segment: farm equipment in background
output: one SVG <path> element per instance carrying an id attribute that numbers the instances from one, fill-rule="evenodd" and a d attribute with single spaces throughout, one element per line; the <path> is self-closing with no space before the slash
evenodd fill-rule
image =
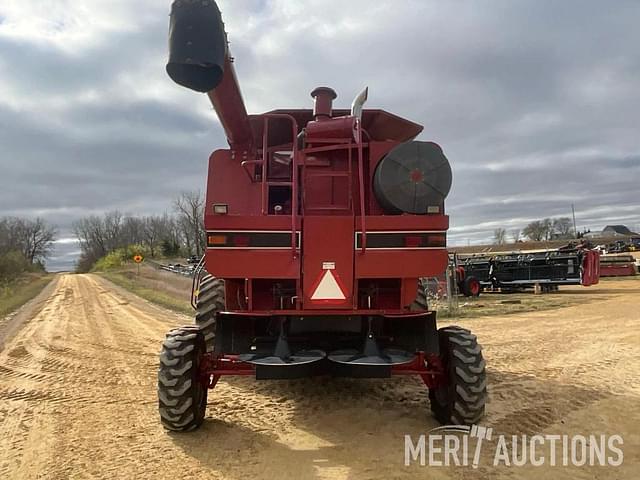
<path id="1" fill-rule="evenodd" d="M 494 290 L 507 291 L 525 290 L 540 285 L 542 291 L 548 291 L 557 290 L 560 285 L 577 285 L 590 286 L 598 283 L 600 272 L 600 257 L 598 251 L 582 248 L 563 249 L 532 252 L 519 252 L 460 256 L 458 262 L 458 269 L 462 271 L 464 277 L 477 279 L 482 288 L 490 288 Z"/>
<path id="2" fill-rule="evenodd" d="M 257 115 L 248 115 L 240 92 L 220 13 L 214 1 L 175 0 L 171 10 L 168 73 L 176 83 L 209 96 L 231 148 L 217 150 L 210 156 L 205 206 L 206 252 L 194 281 L 193 303 L 197 309 L 196 324 L 171 330 L 163 344 L 158 379 L 160 421 L 169 430 L 184 431 L 197 428 L 204 420 L 208 391 L 225 375 L 246 375 L 261 379 L 296 378 L 319 374 L 383 379 L 392 375 L 418 375 L 428 387 L 432 413 L 442 423 L 474 424 L 483 416 L 486 397 L 485 362 L 475 336 L 465 328 L 453 327 L 436 328 L 436 313 L 429 309 L 420 278 L 440 275 L 447 266 L 446 233 L 450 222 L 443 206 L 452 181 L 450 164 L 437 143 L 413 140 L 424 127 L 380 109 L 364 109 L 368 89 L 356 96 L 350 110 L 332 109 L 336 93 L 329 87 L 313 89 L 314 109 L 280 109 Z"/>
<path id="3" fill-rule="evenodd" d="M 637 274 L 638 269 L 636 263 L 636 259 L 630 254 L 608 254 L 600 256 L 600 276 L 603 277 L 626 276 L 633 276 Z"/>
<path id="4" fill-rule="evenodd" d="M 618 240 L 607 245 L 606 249 L 607 253 L 624 253 L 632 251 L 635 247 L 634 245 L 623 240 Z"/>
<path id="5" fill-rule="evenodd" d="M 480 295 L 482 289 L 482 285 L 479 278 L 470 272 L 468 274 L 464 266 L 457 265 L 457 258 L 456 261 L 455 270 L 457 290 L 460 293 L 466 297 L 476 297 Z"/>

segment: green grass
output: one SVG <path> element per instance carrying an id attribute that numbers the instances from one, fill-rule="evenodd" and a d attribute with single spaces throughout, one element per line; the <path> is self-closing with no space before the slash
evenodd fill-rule
<path id="1" fill-rule="evenodd" d="M 51 281 L 55 277 L 51 274 L 27 274 L 10 283 L 0 284 L 0 318 L 14 311 L 24 304 L 37 296 Z"/>
<path id="2" fill-rule="evenodd" d="M 173 311 L 189 315 L 193 315 L 193 310 L 190 305 L 188 295 L 175 295 L 154 286 L 152 287 L 148 279 L 144 276 L 138 276 L 135 271 L 112 271 L 97 273 L 102 277 L 140 297 Z"/>

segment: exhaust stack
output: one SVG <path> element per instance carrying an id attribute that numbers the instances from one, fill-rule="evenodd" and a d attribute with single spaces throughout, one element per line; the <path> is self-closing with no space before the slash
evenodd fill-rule
<path id="1" fill-rule="evenodd" d="M 223 127 L 231 148 L 248 150 L 253 143 L 252 132 L 249 120 L 228 48 L 227 39 L 221 14 L 214 0 L 174 0 L 171 10 L 169 34 L 169 59 L 166 70 L 170 78 L 177 84 L 201 93 L 207 93 Z"/>
<path id="2" fill-rule="evenodd" d="M 332 117 L 332 105 L 333 101 L 337 96 L 336 92 L 332 89 L 328 87 L 318 87 L 311 92 L 311 97 L 314 98 L 314 103 L 313 116 L 316 121 L 326 120 Z"/>

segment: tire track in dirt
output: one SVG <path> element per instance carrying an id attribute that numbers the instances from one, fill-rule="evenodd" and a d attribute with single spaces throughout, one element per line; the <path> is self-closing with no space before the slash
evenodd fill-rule
<path id="1" fill-rule="evenodd" d="M 90 419 L 100 419 L 104 414 L 103 409 L 118 408 L 123 411 L 109 423 L 109 427 L 134 424 L 140 406 L 153 407 L 149 400 L 141 401 L 141 397 L 153 391 L 153 378 L 145 366 L 156 361 L 156 354 L 145 363 L 139 360 L 141 346 L 137 334 L 156 337 L 155 351 L 167 324 L 156 319 L 154 332 L 149 322 L 137 325 L 137 315 L 126 309 L 127 302 L 100 287 L 92 276 L 62 276 L 55 290 L 39 311 L 0 358 L 0 411 L 2 415 L 2 434 L 0 438 L 0 451 L 7 452 L 0 464 L 0 478 L 13 477 L 31 478 L 33 474 L 56 478 L 66 478 L 73 472 L 83 471 L 81 464 L 86 460 L 59 462 L 58 457 L 65 452 L 77 450 L 78 438 L 95 437 L 95 444 L 81 447 L 84 459 L 112 456 L 117 464 L 119 458 L 108 453 L 104 446 L 105 426 Z M 37 470 L 26 460 L 38 457 L 37 466 L 43 462 L 46 466 L 44 471 Z M 36 432 L 35 427 L 44 421 L 50 428 Z M 40 438 L 34 443 L 36 433 Z"/>
<path id="2" fill-rule="evenodd" d="M 418 436 L 437 425 L 428 414 L 427 392 L 417 379 L 361 380 L 319 378 L 296 381 L 257 382 L 249 378 L 223 379 L 209 397 L 207 418 L 201 430 L 188 434 L 168 434 L 159 425 L 155 388 L 158 350 L 168 328 L 191 320 L 154 306 L 93 275 L 60 275 L 47 300 L 0 354 L 0 478 L 151 478 L 278 479 L 499 478 L 635 478 L 632 449 L 629 454 L 630 467 L 609 471 L 537 469 L 533 472 L 490 468 L 485 462 L 478 470 L 462 469 L 403 467 L 404 434 Z M 473 330 L 484 345 L 489 371 L 489 412 L 483 423 L 504 434 L 560 433 L 565 427 L 587 434 L 594 428 L 631 433 L 640 430 L 640 391 L 637 374 L 640 369 L 640 319 L 634 306 L 640 299 L 636 284 L 616 283 L 616 293 L 601 297 L 586 309 L 575 307 L 537 313 L 466 320 L 460 324 Z"/>

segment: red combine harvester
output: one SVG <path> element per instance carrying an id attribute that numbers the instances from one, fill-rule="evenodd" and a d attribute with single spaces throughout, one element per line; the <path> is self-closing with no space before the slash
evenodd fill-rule
<path id="1" fill-rule="evenodd" d="M 350 111 L 331 108 L 337 93 L 324 86 L 312 91 L 314 109 L 276 110 L 258 115 L 247 115 L 236 77 L 219 8 L 213 1 L 174 1 L 170 21 L 170 56 L 166 71 L 177 84 L 207 94 L 224 128 L 230 148 L 217 150 L 210 156 L 205 215 L 207 250 L 194 281 L 195 325 L 170 330 L 162 347 L 158 380 L 160 420 L 167 429 L 181 431 L 197 428 L 204 420 L 208 392 L 223 375 L 248 375 L 260 379 L 296 378 L 320 374 L 366 378 L 384 378 L 394 375 L 418 375 L 428 387 L 432 413 L 443 423 L 472 424 L 484 414 L 486 395 L 485 362 L 475 336 L 461 327 L 436 328 L 436 313 L 429 310 L 420 278 L 439 275 L 447 266 L 445 198 L 451 186 L 451 167 L 438 144 L 413 140 L 424 127 L 382 110 L 363 109 L 368 89 L 356 96 Z"/>

